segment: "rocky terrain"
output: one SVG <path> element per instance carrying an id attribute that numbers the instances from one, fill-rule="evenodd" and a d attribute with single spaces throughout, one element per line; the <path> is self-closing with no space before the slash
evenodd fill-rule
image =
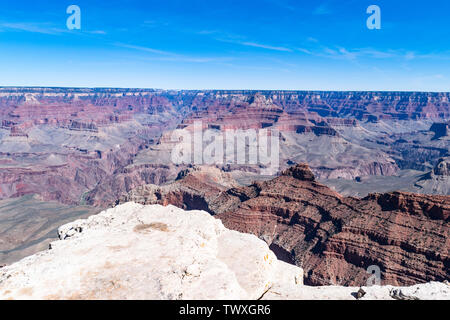
<path id="1" fill-rule="evenodd" d="M 84 201 L 83 194 L 94 188 L 101 180 L 106 179 L 132 162 L 136 153 L 160 135 L 162 130 L 176 125 L 178 117 L 177 111 L 164 99 L 148 94 L 143 96 L 141 92 L 108 93 L 107 89 L 102 95 L 93 90 L 76 89 L 72 90 L 46 89 L 39 90 L 13 89 L 3 89 L 0 99 L 2 122 L 0 137 L 0 198 L 16 197 L 28 194 L 40 194 L 44 200 L 56 200 L 68 204 L 78 204 Z M 148 183 L 153 182 L 143 172 L 142 180 Z M 62 188 L 69 192 L 61 192 Z"/>
<path id="2" fill-rule="evenodd" d="M 251 232 L 263 239 L 305 270 L 305 282 L 312 285 L 334 284 L 351 285 L 359 282 L 367 277 L 366 269 L 371 265 L 377 265 L 382 271 L 384 284 L 406 285 L 433 280 L 444 280 L 449 278 L 449 234 L 450 196 L 429 196 L 400 192 L 394 192 L 382 194 L 371 194 L 362 199 L 342 196 L 314 180 L 312 172 L 305 165 L 298 165 L 287 170 L 279 177 L 266 182 L 256 183 L 244 188 L 232 189 L 220 195 L 213 204 L 218 215 L 226 226 L 244 232 Z"/>
<path id="3" fill-rule="evenodd" d="M 349 277 L 356 277 L 353 281 L 363 281 L 365 268 L 374 261 L 382 269 L 385 283 L 406 284 L 445 279 L 448 266 L 447 220 L 437 219 L 434 210 L 430 216 L 399 209 L 385 210 L 373 193 L 396 195 L 422 203 L 439 203 L 441 198 L 427 195 L 450 195 L 448 169 L 449 145 L 449 93 L 379 92 L 238 91 L 209 90 L 200 91 L 98 88 L 11 88 L 0 88 L 0 218 L 0 265 L 12 263 L 47 246 L 53 239 L 56 226 L 76 217 L 84 217 L 116 204 L 131 201 L 147 204 L 172 204 L 187 210 L 203 210 L 219 217 L 231 228 L 253 233 L 267 242 L 278 256 L 305 269 L 305 282 L 313 284 L 350 284 Z M 226 162 L 213 164 L 175 163 L 172 158 L 177 142 L 172 139 L 175 132 L 192 133 L 196 122 L 201 122 L 201 133 L 223 134 L 228 130 L 271 130 L 279 141 L 279 166 L 267 174 L 265 164 Z M 296 163 L 308 163 L 316 181 L 305 181 L 280 174 Z M 307 209 L 297 224 L 298 213 L 270 193 L 278 191 L 295 206 Z M 331 208 L 342 200 L 349 208 L 339 213 Z M 352 224 L 365 223 L 363 218 L 352 220 L 358 214 L 368 218 L 367 230 Z M 261 191 L 256 186 L 267 186 L 267 196 Z M 329 278 L 324 278 L 327 269 L 334 270 Z M 338 230 L 348 222 L 348 229 Z M 412 195 L 407 192 L 423 194 L 427 196 Z M 317 274 L 309 272 L 317 267 Z M 260 220 L 269 225 L 262 227 Z"/>
<path id="4" fill-rule="evenodd" d="M 143 204 L 155 204 L 166 205 L 171 204 L 186 210 L 202 210 L 213 213 L 209 208 L 209 204 L 215 200 L 219 194 L 233 187 L 237 187 L 238 184 L 231 174 L 224 172 L 217 168 L 213 167 L 199 166 L 201 167 L 191 167 L 180 172 L 174 183 L 159 186 L 152 184 L 144 185 L 134 189 L 117 200 L 115 204 L 118 204 L 132 201 Z"/>
<path id="5" fill-rule="evenodd" d="M 353 287 L 309 287 L 303 285 L 303 272 L 301 268 L 279 261 L 263 241 L 252 235 L 240 233 L 226 229 L 220 221 L 203 211 L 184 211 L 173 206 L 164 207 L 159 205 L 145 206 L 134 203 L 126 203 L 84 220 L 77 220 L 58 228 L 59 241 L 52 242 L 49 250 L 40 252 L 11 265 L 0 269 L 0 299 L 241 299 L 399 299 L 406 300 L 429 299 L 450 299 L 450 289 L 447 283 L 432 282 L 411 287 L 373 286 Z"/>
<path id="6" fill-rule="evenodd" d="M 450 197 L 422 195 L 402 192 L 373 193 L 364 198 L 345 197 L 316 181 L 314 175 L 307 165 L 301 164 L 287 169 L 277 178 L 263 182 L 255 182 L 246 187 L 236 187 L 223 191 L 208 187 L 215 170 L 189 170 L 187 174 L 173 184 L 159 188 L 151 185 L 137 188 L 117 202 L 137 201 L 146 204 L 171 204 L 187 209 L 201 209 L 217 216 L 227 227 L 241 232 L 252 233 L 265 241 L 281 260 L 300 266 L 305 270 L 305 283 L 312 285 L 337 285 L 356 286 L 368 279 L 367 268 L 374 265 L 380 268 L 383 284 L 398 285 L 409 285 L 430 281 L 444 281 L 450 277 L 449 235 Z M 206 195 L 203 190 L 211 190 Z"/>
<path id="7" fill-rule="evenodd" d="M 182 168 L 174 167 L 169 159 L 174 144 L 168 138 L 174 128 L 189 128 L 195 120 L 201 120 L 204 127 L 220 132 L 229 129 L 270 128 L 280 131 L 280 171 L 292 163 L 307 162 L 318 178 L 324 181 L 338 179 L 349 181 L 362 177 L 397 176 L 404 170 L 418 170 L 424 174 L 430 172 L 440 158 L 449 155 L 448 119 L 449 115 L 448 93 L 356 92 L 257 91 L 172 91 L 133 89 L 22 88 L 0 88 L 0 198 L 4 199 L 29 194 L 40 194 L 44 200 L 56 200 L 66 204 L 88 203 L 102 207 L 108 206 L 122 194 L 141 185 L 152 183 L 158 184 L 173 180 Z M 441 183 L 433 181 L 432 186 L 410 191 L 441 194 Z M 257 171 L 253 165 L 230 165 L 229 170 Z M 404 189 L 413 188 L 414 181 L 399 178 L 399 183 Z M 350 194 L 359 188 L 352 184 L 341 190 Z M 109 198 L 104 190 L 114 190 Z M 71 192 L 60 192 L 63 187 Z"/>

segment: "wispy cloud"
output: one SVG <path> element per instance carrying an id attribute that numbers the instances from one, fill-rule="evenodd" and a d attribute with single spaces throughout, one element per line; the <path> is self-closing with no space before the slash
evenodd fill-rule
<path id="1" fill-rule="evenodd" d="M 414 85 L 418 87 L 422 87 L 426 85 L 431 82 L 437 81 L 441 81 L 446 80 L 446 77 L 444 75 L 440 74 L 431 74 L 427 75 L 423 75 L 414 77 L 413 76 L 410 80 L 413 84 Z"/>
<path id="2" fill-rule="evenodd" d="M 155 54 L 158 56 L 151 58 L 154 60 L 165 61 L 203 63 L 220 62 L 232 60 L 232 58 L 228 57 L 198 57 L 188 56 L 172 52 L 146 47 L 140 46 L 121 43 L 114 43 L 114 45 L 119 47 L 136 50 L 149 53 Z"/>
<path id="3" fill-rule="evenodd" d="M 58 28 L 48 23 L 23 22 L 18 23 L 8 22 L 0 22 L 0 31 L 26 32 L 36 33 L 50 35 L 60 35 L 74 33 L 69 30 L 64 28 Z M 106 31 L 100 30 L 93 30 L 91 31 L 82 29 L 78 34 L 106 35 Z"/>
<path id="4" fill-rule="evenodd" d="M 200 30 L 202 31 L 198 31 L 197 34 L 202 35 L 210 35 L 222 33 L 220 31 L 216 30 Z"/>
<path id="5" fill-rule="evenodd" d="M 351 48 L 351 49 L 338 46 L 329 47 L 320 45 L 322 46 L 314 48 L 297 48 L 298 51 L 314 56 L 333 59 L 347 60 L 351 61 L 355 61 L 362 58 L 383 59 L 396 59 L 408 61 L 421 57 L 425 57 L 423 55 L 419 55 L 413 52 L 404 50 L 380 50 L 372 48 Z"/>
<path id="6" fill-rule="evenodd" d="M 450 60 L 450 51 L 444 51 L 442 52 L 436 52 L 423 54 L 413 53 L 408 54 L 409 61 L 410 59 L 412 57 L 415 59 L 427 59 L 446 60 Z"/>
<path id="7" fill-rule="evenodd" d="M 56 35 L 64 33 L 68 31 L 69 30 L 58 28 L 53 27 L 47 24 L 39 23 L 14 23 L 2 22 L 4 23 L 0 23 L 0 29 L 5 29 L 11 31 L 19 31 L 36 33 L 52 35 Z"/>
<path id="8" fill-rule="evenodd" d="M 318 43 L 320 41 L 318 40 L 317 39 L 313 37 L 309 37 L 308 36 L 307 41 L 315 43 Z"/>
<path id="9" fill-rule="evenodd" d="M 252 42 L 237 42 L 240 44 L 246 46 L 261 48 L 270 50 L 279 51 L 292 52 L 292 50 L 288 48 L 284 47 L 274 46 L 268 45 Z"/>
<path id="10" fill-rule="evenodd" d="M 255 42 L 249 41 L 240 40 L 227 38 L 215 38 L 215 40 L 223 42 L 231 43 L 249 47 L 253 47 L 258 48 L 275 51 L 288 52 L 292 52 L 293 50 L 289 48 L 286 47 L 269 45 Z"/>
<path id="11" fill-rule="evenodd" d="M 450 60 L 450 50 L 446 51 L 427 53 L 422 53 L 405 49 L 379 49 L 370 47 L 356 48 L 347 48 L 336 45 L 330 45 L 322 44 L 317 38 L 309 37 L 303 42 L 303 46 L 295 49 L 297 51 L 313 56 L 321 57 L 325 58 L 355 61 L 359 59 L 369 58 L 370 59 L 395 59 L 396 61 L 405 62 L 415 61 L 421 59 Z"/>
<path id="12" fill-rule="evenodd" d="M 125 48 L 138 50 L 156 54 L 165 55 L 176 55 L 176 54 L 171 52 L 165 51 L 160 50 L 152 48 L 139 46 L 121 43 L 115 43 L 114 45 Z"/>
<path id="13" fill-rule="evenodd" d="M 258 48 L 275 51 L 288 52 L 294 51 L 290 48 L 282 46 L 278 46 L 266 44 L 248 40 L 248 38 L 242 35 L 233 34 L 217 30 L 203 30 L 196 33 L 202 35 L 211 36 L 214 40 L 222 42 L 236 44 L 249 47 L 253 47 Z"/>
<path id="14" fill-rule="evenodd" d="M 146 20 L 140 25 L 143 27 L 149 28 L 166 27 L 170 25 L 171 24 L 169 21 L 155 20 Z"/>
<path id="15" fill-rule="evenodd" d="M 309 50 L 304 48 L 297 48 L 298 51 L 311 55 L 313 53 Z"/>
<path id="16" fill-rule="evenodd" d="M 232 58 L 230 57 L 195 57 L 180 55 L 174 55 L 176 56 L 166 57 L 161 57 L 157 60 L 164 61 L 184 62 L 197 63 L 215 63 L 220 62 L 220 63 L 232 60 Z"/>
<path id="17" fill-rule="evenodd" d="M 95 30 L 93 31 L 87 31 L 92 34 L 105 35 L 108 33 L 102 30 Z"/>

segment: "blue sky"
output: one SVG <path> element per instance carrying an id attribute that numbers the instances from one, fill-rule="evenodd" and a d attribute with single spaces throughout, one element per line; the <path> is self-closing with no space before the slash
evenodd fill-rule
<path id="1" fill-rule="evenodd" d="M 0 86 L 69 86 L 92 87 L 127 87 L 181 89 L 269 89 L 450 91 L 450 0 L 413 1 L 393 0 L 313 0 L 205 1 L 195 0 L 101 1 L 89 0 L 55 1 L 1 0 L 0 13 Z M 369 30 L 366 26 L 367 6 L 377 4 L 381 9 L 381 30 Z M 81 8 L 81 30 L 68 30 L 66 8 L 73 3 Z"/>

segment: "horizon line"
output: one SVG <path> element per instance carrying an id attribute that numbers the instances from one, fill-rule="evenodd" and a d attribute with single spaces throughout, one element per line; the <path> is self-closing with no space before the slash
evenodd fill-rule
<path id="1" fill-rule="evenodd" d="M 271 92 L 275 91 L 286 92 L 350 92 L 393 93 L 441 93 L 450 94 L 450 91 L 427 91 L 405 90 L 339 90 L 307 89 L 216 89 L 188 89 L 162 88 L 130 87 L 117 87 L 95 86 L 93 87 L 85 86 L 0 86 L 0 89 L 62 89 L 107 90 L 122 90 L 163 91 L 196 92 L 218 91 L 231 92 L 247 91 L 258 92 Z"/>

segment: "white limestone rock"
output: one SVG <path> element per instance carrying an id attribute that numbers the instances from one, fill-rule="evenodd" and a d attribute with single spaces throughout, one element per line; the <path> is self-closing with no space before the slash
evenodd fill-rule
<path id="1" fill-rule="evenodd" d="M 357 300 L 357 292 L 361 289 L 366 293 L 358 300 L 446 300 L 450 300 L 450 285 L 438 282 L 430 282 L 407 287 L 395 287 L 388 285 L 384 286 L 354 287 L 332 286 L 316 286 L 318 287 L 305 286 L 298 288 L 288 286 L 280 287 L 276 284 L 264 295 L 263 299 L 274 300 L 284 300 L 288 299 L 293 300 Z"/>
<path id="2" fill-rule="evenodd" d="M 51 250 L 38 253 L 0 270 L 0 299 L 209 299 L 258 299 L 273 285 L 273 280 L 294 272 L 302 279 L 302 269 L 278 262 L 274 254 L 263 241 L 252 235 L 240 233 L 226 229 L 219 220 L 202 211 L 185 211 L 173 206 L 164 207 L 159 205 L 144 206 L 136 203 L 126 203 L 84 220 L 79 220 L 60 227 L 58 233 L 61 240 L 51 243 Z M 291 270 L 285 274 L 282 268 Z M 294 286 L 295 278 L 291 276 Z"/>
<path id="3" fill-rule="evenodd" d="M 428 283 L 406 287 L 392 288 L 390 291 L 390 296 L 395 299 L 402 300 L 450 300 L 450 287 L 447 283 L 432 282 Z"/>

